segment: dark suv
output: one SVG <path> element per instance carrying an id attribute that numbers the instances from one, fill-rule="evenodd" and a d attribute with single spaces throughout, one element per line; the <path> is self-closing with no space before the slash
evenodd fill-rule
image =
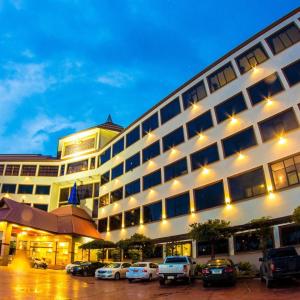
<path id="1" fill-rule="evenodd" d="M 85 262 L 71 268 L 70 273 L 75 276 L 77 275 L 82 276 L 94 276 L 95 274 L 96 269 L 100 268 L 105 266 L 107 264 L 100 262 Z"/>

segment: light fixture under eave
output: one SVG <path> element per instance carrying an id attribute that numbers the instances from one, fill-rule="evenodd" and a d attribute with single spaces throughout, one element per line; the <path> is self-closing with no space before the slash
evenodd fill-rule
<path id="1" fill-rule="evenodd" d="M 228 197 L 226 197 L 225 202 L 226 205 L 230 205 L 231 203 L 231 199 Z"/>
<path id="2" fill-rule="evenodd" d="M 205 139 L 204 138 L 204 134 L 203 133 L 199 133 L 198 135 L 198 139 L 201 140 Z"/>
<path id="3" fill-rule="evenodd" d="M 202 174 L 207 175 L 209 174 L 209 169 L 207 167 L 203 167 L 202 170 Z"/>
<path id="4" fill-rule="evenodd" d="M 231 124 L 236 124 L 237 122 L 237 118 L 233 116 L 231 116 L 230 119 Z"/>
<path id="5" fill-rule="evenodd" d="M 272 105 L 273 101 L 270 97 L 267 97 L 266 100 L 266 104 L 268 105 Z"/>
<path id="6" fill-rule="evenodd" d="M 245 158 L 245 155 L 244 154 L 240 152 L 238 155 L 238 159 L 241 160 Z"/>
<path id="7" fill-rule="evenodd" d="M 279 144 L 284 145 L 282 144 L 286 144 L 286 138 L 282 136 L 279 137 L 279 142 L 278 140 Z"/>

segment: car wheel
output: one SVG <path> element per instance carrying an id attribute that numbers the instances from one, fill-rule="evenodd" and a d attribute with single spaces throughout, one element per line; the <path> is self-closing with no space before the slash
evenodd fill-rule
<path id="1" fill-rule="evenodd" d="M 128 282 L 131 283 L 134 281 L 132 279 L 128 279 Z"/>
<path id="2" fill-rule="evenodd" d="M 161 286 L 164 286 L 166 284 L 165 279 L 160 279 L 159 282 Z"/>
<path id="3" fill-rule="evenodd" d="M 152 274 L 149 274 L 149 276 L 148 281 L 151 282 L 152 280 Z"/>
<path id="4" fill-rule="evenodd" d="M 120 278 L 120 273 L 118 272 L 116 273 L 114 278 L 116 279 L 114 280 L 119 280 Z"/>
<path id="5" fill-rule="evenodd" d="M 273 280 L 267 278 L 266 281 L 266 287 L 268 288 L 272 288 L 273 286 Z"/>
<path id="6" fill-rule="evenodd" d="M 209 287 L 209 286 L 208 282 L 204 281 L 203 282 L 203 287 L 205 288 Z"/>

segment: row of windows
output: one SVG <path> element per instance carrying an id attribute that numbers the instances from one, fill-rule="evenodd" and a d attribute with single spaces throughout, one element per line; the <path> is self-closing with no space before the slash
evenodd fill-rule
<path id="1" fill-rule="evenodd" d="M 33 194 L 34 186 L 35 185 L 20 184 L 18 185 L 18 189 L 16 184 L 8 184 L 4 183 L 2 184 L 1 193 L 16 194 Z M 46 185 L 36 185 L 35 188 L 35 194 L 40 195 L 49 195 L 50 193 L 50 186 Z"/>
<path id="2" fill-rule="evenodd" d="M 54 177 L 58 176 L 58 172 L 59 168 L 58 166 L 39 166 L 38 171 L 38 173 L 37 170 L 37 166 L 35 165 L 23 165 L 21 169 L 21 166 L 17 164 L 10 164 L 6 165 L 6 169 L 4 164 L 0 164 L 0 176 L 4 175 L 5 176 L 36 176 L 36 171 L 38 176 L 41 176 Z"/>

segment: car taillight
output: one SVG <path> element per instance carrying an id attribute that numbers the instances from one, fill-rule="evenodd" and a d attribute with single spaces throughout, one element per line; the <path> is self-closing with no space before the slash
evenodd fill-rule
<path id="1" fill-rule="evenodd" d="M 210 272 L 208 268 L 204 268 L 203 270 L 202 268 L 202 274 L 209 274 Z"/>
<path id="2" fill-rule="evenodd" d="M 147 269 L 142 269 L 144 270 L 142 271 L 147 273 Z"/>
<path id="3" fill-rule="evenodd" d="M 226 267 L 224 270 L 225 273 L 230 273 L 234 271 L 235 270 L 231 267 Z"/>
<path id="4" fill-rule="evenodd" d="M 186 272 L 188 271 L 188 266 L 186 265 L 183 266 L 183 271 Z"/>
<path id="5" fill-rule="evenodd" d="M 275 264 L 273 263 L 271 263 L 270 267 L 272 272 L 276 271 L 275 270 Z"/>

